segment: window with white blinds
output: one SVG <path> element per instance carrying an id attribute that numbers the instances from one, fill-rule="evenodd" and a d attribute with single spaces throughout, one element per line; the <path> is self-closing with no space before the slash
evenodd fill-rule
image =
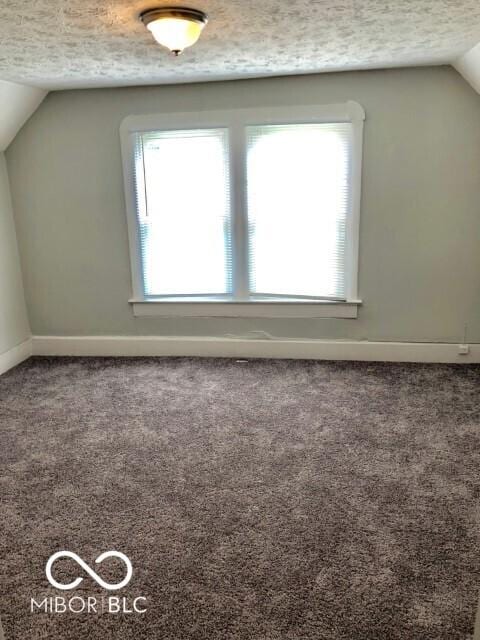
<path id="1" fill-rule="evenodd" d="M 349 205 L 349 177 L 350 173 L 351 125 L 346 123 L 333 124 L 309 124 L 266 126 L 252 126 L 247 128 L 247 177 L 250 290 L 254 295 L 321 298 L 345 300 L 345 255 L 346 221 Z"/>
<path id="2" fill-rule="evenodd" d="M 136 197 L 144 293 L 146 297 L 177 296 L 221 296 L 230 294 L 232 288 L 230 202 L 228 160 L 228 131 L 224 129 L 190 130 L 145 133 L 138 136 L 135 153 Z"/>
<path id="3" fill-rule="evenodd" d="M 363 122 L 363 109 L 355 103 L 318 108 L 247 110 L 154 116 L 131 116 L 122 126 L 122 136 L 134 296 L 132 302 L 184 302 L 293 303 L 358 303 L 357 286 L 358 236 Z"/>

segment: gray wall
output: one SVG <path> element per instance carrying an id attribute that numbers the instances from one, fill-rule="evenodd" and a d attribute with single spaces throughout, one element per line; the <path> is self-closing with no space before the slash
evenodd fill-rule
<path id="1" fill-rule="evenodd" d="M 163 87 L 75 91 L 50 94 L 7 151 L 30 319 L 34 335 L 203 335 L 245 334 L 259 328 L 277 336 L 413 341 L 461 341 L 467 323 L 469 342 L 480 342 L 480 98 L 451 67 L 362 72 Z M 360 252 L 360 294 L 364 302 L 357 320 L 135 319 L 127 302 L 131 288 L 119 135 L 121 119 L 131 114 L 271 105 L 318 104 L 349 100 L 361 102 L 366 111 Z"/>
<path id="2" fill-rule="evenodd" d="M 0 154 L 0 355 L 11 349 L 27 339 L 31 335 L 27 319 L 15 229 L 13 218 L 8 178 L 4 153 Z"/>

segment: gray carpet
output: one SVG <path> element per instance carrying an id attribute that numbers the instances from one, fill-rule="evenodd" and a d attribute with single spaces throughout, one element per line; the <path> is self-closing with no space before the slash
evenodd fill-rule
<path id="1" fill-rule="evenodd" d="M 480 477 L 480 367 L 474 366 L 420 365 L 315 362 L 184 359 L 35 359 L 0 377 L 1 554 L 0 614 L 7 640 L 381 640 L 465 640 L 472 632 L 480 573 L 479 481 Z M 97 555 L 112 548 L 125 553 L 133 561 L 134 575 L 120 595 L 148 597 L 146 614 L 30 614 L 30 597 L 66 595 L 49 586 L 43 569 L 50 554 L 65 549 L 75 552 L 94 568 Z M 83 583 L 71 594 L 102 597 L 106 593 L 73 560 L 59 560 L 54 576 L 64 583 L 83 576 Z M 95 570 L 110 583 L 124 576 L 121 563 L 113 558 Z"/>

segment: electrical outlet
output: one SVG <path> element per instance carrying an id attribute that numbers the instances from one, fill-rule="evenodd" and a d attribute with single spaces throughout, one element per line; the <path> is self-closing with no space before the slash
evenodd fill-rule
<path id="1" fill-rule="evenodd" d="M 458 347 L 458 354 L 461 355 L 468 355 L 470 352 L 470 346 L 467 344 L 459 344 Z"/>

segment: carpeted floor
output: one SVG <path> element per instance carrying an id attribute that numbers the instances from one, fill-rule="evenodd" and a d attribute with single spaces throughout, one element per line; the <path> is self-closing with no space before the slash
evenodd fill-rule
<path id="1" fill-rule="evenodd" d="M 0 612 L 7 640 L 464 640 L 471 635 L 480 576 L 480 403 L 480 367 L 283 361 L 249 361 L 193 359 L 33 359 L 0 378 L 0 553 L 2 564 Z M 72 560 L 59 560 L 53 573 L 61 583 L 84 577 L 76 591 L 57 591 L 46 582 L 45 563 L 52 553 L 67 549 L 77 554 L 106 580 L 117 583 L 126 574 L 120 561 L 111 559 L 96 567 L 97 555 L 113 549 L 126 553 L 133 565 L 133 579 L 117 596 L 147 598 L 146 614 L 30 613 L 30 599 L 51 596 L 105 597 L 105 591 Z"/>

